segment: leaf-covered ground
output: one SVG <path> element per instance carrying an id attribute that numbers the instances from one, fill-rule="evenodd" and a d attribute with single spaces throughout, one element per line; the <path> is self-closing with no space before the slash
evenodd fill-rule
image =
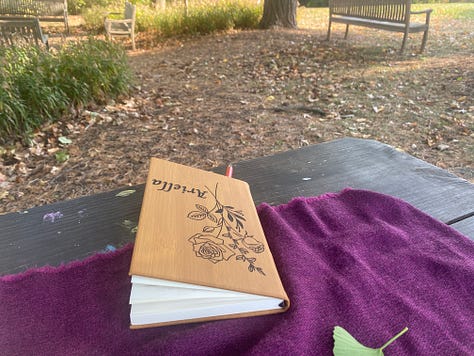
<path id="1" fill-rule="evenodd" d="M 353 27 L 347 41 L 342 40 L 344 27 L 334 27 L 331 42 L 325 42 L 326 24 L 310 29 L 236 32 L 180 41 L 175 40 L 148 50 L 151 40 L 141 36 L 137 52 L 130 52 L 130 62 L 138 76 L 132 97 L 103 107 L 94 107 L 78 114 L 79 118 L 72 122 L 52 125 L 37 133 L 32 147 L 24 148 L 20 144 L 0 148 L 0 212 L 13 212 L 34 206 L 143 183 L 147 173 L 149 157 L 154 156 L 206 169 L 232 162 L 261 156 L 344 137 L 354 137 L 379 140 L 474 182 L 474 20 L 450 20 L 434 18 L 426 52 L 422 55 L 415 54 L 421 42 L 421 35 L 411 35 L 405 55 L 397 54 L 401 41 L 401 34 Z"/>

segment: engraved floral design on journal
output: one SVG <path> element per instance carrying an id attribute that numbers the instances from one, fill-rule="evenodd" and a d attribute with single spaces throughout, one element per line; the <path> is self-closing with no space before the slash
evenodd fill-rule
<path id="1" fill-rule="evenodd" d="M 195 204 L 196 209 L 188 213 L 187 217 L 193 220 L 206 221 L 207 224 L 203 227 L 202 231 L 195 234 L 187 240 L 192 244 L 196 256 L 210 261 L 215 264 L 224 261 L 228 261 L 232 258 L 247 263 L 249 272 L 257 272 L 265 276 L 263 269 L 257 265 L 257 258 L 253 255 L 262 253 L 265 249 L 264 244 L 253 237 L 245 228 L 246 219 L 243 212 L 232 206 L 223 204 L 217 197 L 218 185 L 216 185 L 214 194 L 207 186 L 206 188 L 214 199 L 214 206 L 210 209 L 202 204 Z"/>

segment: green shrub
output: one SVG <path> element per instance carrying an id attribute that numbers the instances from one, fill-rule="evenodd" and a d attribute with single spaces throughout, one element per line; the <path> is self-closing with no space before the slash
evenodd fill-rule
<path id="1" fill-rule="evenodd" d="M 166 10 L 156 9 L 153 7 L 141 4 L 137 4 L 136 30 L 140 32 L 151 31 L 157 32 L 159 36 L 164 37 L 187 35 L 207 34 L 215 32 L 228 30 L 233 28 L 242 29 L 257 28 L 263 11 L 263 6 L 250 1 L 240 0 L 235 1 L 222 1 L 214 3 L 209 1 L 199 4 L 191 1 L 187 13 L 182 5 L 167 6 Z M 92 7 L 83 11 L 83 16 L 86 28 L 90 31 L 97 32 L 103 31 L 103 18 L 109 12 L 119 12 L 123 10 L 123 4 L 118 4 L 107 7 L 99 6 Z"/>
<path id="2" fill-rule="evenodd" d="M 5 141 L 9 138 L 20 137 L 26 138 L 34 130 L 47 122 L 56 121 L 64 115 L 70 105 L 84 105 L 93 101 L 102 102 L 106 100 L 128 92 L 131 73 L 124 50 L 120 46 L 104 41 L 90 39 L 82 42 L 71 43 L 54 53 L 43 51 L 35 47 L 16 47 L 3 50 L 0 54 L 0 62 L 4 62 L 0 68 L 0 141 Z"/>
<path id="3" fill-rule="evenodd" d="M 75 15 L 82 14 L 85 10 L 90 9 L 95 7 L 99 7 L 108 8 L 116 6 L 121 6 L 123 10 L 124 1 L 120 0 L 68 0 L 68 10 L 71 15 Z M 127 0 L 136 5 L 153 8 L 155 7 L 155 0 Z M 167 0 L 168 5 L 172 5 L 176 0 Z"/>
<path id="4" fill-rule="evenodd" d="M 77 15 L 83 12 L 84 10 L 96 7 L 109 7 L 119 5 L 123 8 L 125 2 L 121 0 L 68 0 L 68 12 L 73 15 Z M 127 0 L 134 4 L 144 5 L 149 6 L 155 2 L 152 0 Z"/>
<path id="5" fill-rule="evenodd" d="M 257 28 L 263 11 L 263 7 L 254 3 L 242 1 L 225 1 L 214 5 L 210 4 L 198 6 L 190 6 L 186 15 L 182 9 L 172 9 L 165 12 L 167 13 L 159 12 L 155 15 L 157 20 L 154 24 L 158 25 L 154 28 L 161 36 L 169 37 L 177 34 L 189 34 L 193 35 L 200 34 L 206 34 L 233 29 L 242 29 Z M 167 23 L 164 27 L 163 25 L 168 18 L 175 24 Z"/>
<path id="6" fill-rule="evenodd" d="M 17 88 L 11 86 L 6 77 L 4 71 L 0 71 L 0 81 L 2 84 L 0 87 L 0 136 L 5 138 L 16 133 L 21 133 L 22 128 L 26 126 L 24 120 L 27 113 L 27 107 L 25 102 L 21 99 Z"/>
<path id="7" fill-rule="evenodd" d="M 82 16 L 84 20 L 84 26 L 86 30 L 90 33 L 95 33 L 104 32 L 104 18 L 107 16 L 108 12 L 119 12 L 122 10 L 118 9 L 98 5 L 87 8 L 82 11 Z"/>
<path id="8" fill-rule="evenodd" d="M 92 100 L 102 102 L 111 97 L 115 97 L 128 91 L 128 87 L 130 80 L 130 71 L 125 53 L 122 47 L 111 42 L 96 40 L 91 38 L 86 41 L 81 41 L 69 44 L 66 48 L 58 53 L 58 65 L 57 72 L 61 74 L 57 85 L 64 89 L 69 99 L 75 104 L 83 104 Z"/>
<path id="9" fill-rule="evenodd" d="M 0 110 L 0 119 L 3 123 L 2 130 L 9 134 L 19 134 L 18 130 L 25 132 L 30 132 L 44 121 L 50 119 L 59 114 L 66 107 L 67 99 L 63 94 L 60 88 L 55 88 L 51 83 L 54 79 L 54 74 L 50 70 L 52 66 L 51 57 L 45 54 L 38 47 L 16 47 L 10 51 L 4 51 L 5 64 L 2 73 L 2 94 L 0 94 L 0 106 L 4 110 Z"/>
<path id="10" fill-rule="evenodd" d="M 222 7 L 220 5 L 215 7 L 191 8 L 188 13 L 188 15 L 183 18 L 182 24 L 184 27 L 184 33 L 195 34 L 206 34 L 215 32 L 219 30 L 226 30 L 231 29 L 233 24 L 231 14 Z"/>
<path id="11" fill-rule="evenodd" d="M 258 28 L 259 23 L 262 16 L 263 9 L 259 7 L 255 6 L 251 7 L 247 6 L 241 6 L 236 9 L 236 14 L 234 18 L 235 29 L 251 29 Z"/>
<path id="12" fill-rule="evenodd" d="M 85 9 L 90 8 L 94 6 L 99 6 L 104 7 L 108 6 L 113 2 L 109 0 L 68 0 L 68 12 L 73 15 L 75 15 L 79 14 Z"/>
<path id="13" fill-rule="evenodd" d="M 460 3 L 443 4 L 437 3 L 439 4 L 430 4 L 429 6 L 416 4 L 414 7 L 414 10 L 419 9 L 423 9 L 428 7 L 433 9 L 432 17 L 435 16 L 439 18 L 442 17 L 454 19 L 465 19 L 470 20 L 474 19 L 474 4 Z"/>

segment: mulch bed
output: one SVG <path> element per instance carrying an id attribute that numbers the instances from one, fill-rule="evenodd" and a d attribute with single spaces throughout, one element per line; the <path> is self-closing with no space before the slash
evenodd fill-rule
<path id="1" fill-rule="evenodd" d="M 353 30 L 349 41 L 342 41 L 342 33 L 329 43 L 324 41 L 325 28 L 308 30 L 243 31 L 183 40 L 174 40 L 156 47 L 152 39 L 140 34 L 137 51 L 129 52 L 131 65 L 136 73 L 133 95 L 104 106 L 92 106 L 76 114 L 74 120 L 65 120 L 45 127 L 36 134 L 31 148 L 18 143 L 2 147 L 0 165 L 0 213 L 14 212 L 40 205 L 142 183 L 146 177 L 149 157 L 154 156 L 206 169 L 216 166 L 344 137 L 355 137 L 379 140 L 474 182 L 474 100 L 474 76 L 473 35 L 466 26 L 469 22 L 453 22 L 450 26 L 434 21 L 426 53 L 421 56 L 410 53 L 418 49 L 421 38 L 415 35 L 410 40 L 406 55 L 397 54 L 402 37 L 390 33 L 365 29 Z M 67 137 L 72 143 L 61 143 L 60 137 Z M 57 162 L 60 156 L 66 162 Z"/>

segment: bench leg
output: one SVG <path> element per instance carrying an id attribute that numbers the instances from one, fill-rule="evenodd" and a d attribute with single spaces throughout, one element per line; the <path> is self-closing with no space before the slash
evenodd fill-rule
<path id="1" fill-rule="evenodd" d="M 329 22 L 329 23 L 327 35 L 327 41 L 329 41 L 331 32 L 331 27 L 332 23 L 330 19 Z"/>
<path id="2" fill-rule="evenodd" d="M 132 33 L 131 37 L 132 45 L 132 49 L 135 50 L 136 48 L 135 41 L 135 37 L 133 33 Z"/>
<path id="3" fill-rule="evenodd" d="M 349 30 L 349 23 L 348 25 L 347 23 L 346 28 L 344 39 L 347 39 L 348 34 Z"/>
<path id="4" fill-rule="evenodd" d="M 425 31 L 424 31 L 420 53 L 423 53 L 424 49 L 426 45 L 428 34 L 428 29 Z"/>
<path id="5" fill-rule="evenodd" d="M 400 51 L 400 53 L 403 53 L 405 48 L 406 42 L 408 36 L 408 32 L 405 32 L 404 35 L 401 48 Z"/>

